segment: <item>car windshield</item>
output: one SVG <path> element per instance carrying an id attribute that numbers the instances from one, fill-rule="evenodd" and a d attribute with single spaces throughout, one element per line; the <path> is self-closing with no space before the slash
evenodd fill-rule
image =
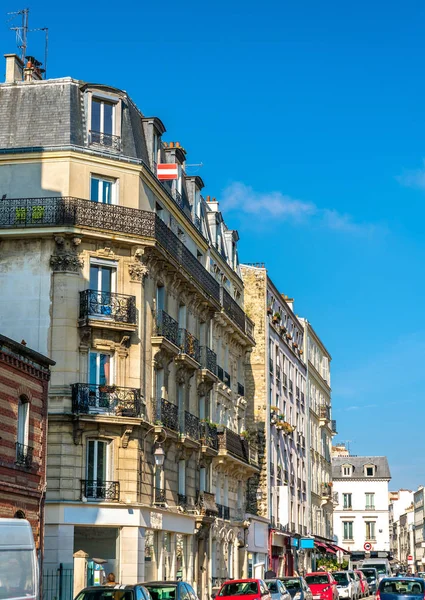
<path id="1" fill-rule="evenodd" d="M 32 550 L 2 550 L 0 553 L 0 598 L 4 599 L 8 599 L 26 597 L 35 597 L 36 593 L 36 574 L 34 556 Z"/>
<path id="2" fill-rule="evenodd" d="M 374 570 L 375 569 L 363 569 L 361 570 L 366 577 L 369 582 L 370 579 L 374 579 L 376 578 L 376 574 Z"/>
<path id="3" fill-rule="evenodd" d="M 292 590 L 296 589 L 297 590 L 301 588 L 301 584 L 299 579 L 295 578 L 291 579 L 290 578 L 286 579 L 283 578 L 282 580 L 285 586 L 288 590 Z"/>
<path id="4" fill-rule="evenodd" d="M 176 589 L 176 585 L 157 585 L 159 586 L 151 585 L 144 585 L 144 586 L 149 592 L 153 600 L 176 600 L 177 596 Z"/>
<path id="5" fill-rule="evenodd" d="M 244 582 L 228 583 L 223 586 L 219 593 L 219 596 L 250 595 L 254 594 L 258 594 L 258 586 L 257 582 Z"/>
<path id="6" fill-rule="evenodd" d="M 265 580 L 266 583 L 270 592 L 274 593 L 278 593 L 279 591 L 278 585 L 276 580 Z"/>
<path id="7" fill-rule="evenodd" d="M 398 578 L 395 580 L 385 580 L 381 583 L 380 588 L 380 593 L 383 594 L 410 595 L 424 595 L 424 582 L 408 579 Z"/>
<path id="8" fill-rule="evenodd" d="M 348 582 L 348 578 L 346 573 L 342 573 L 336 572 L 332 574 L 334 578 L 337 582 L 339 584 L 347 584 Z"/>
<path id="9" fill-rule="evenodd" d="M 134 595 L 132 590 L 127 590 L 119 589 L 112 587 L 110 589 L 106 589 L 102 588 L 98 589 L 92 589 L 83 591 L 77 596 L 76 600 L 134 600 Z"/>
<path id="10" fill-rule="evenodd" d="M 308 585 L 317 584 L 325 584 L 329 583 L 329 580 L 327 575 L 309 575 L 305 577 L 305 578 Z"/>
<path id="11" fill-rule="evenodd" d="M 379 574 L 387 574 L 387 568 L 386 564 L 382 563 L 377 563 L 379 564 L 373 564 L 369 565 L 371 569 L 372 568 L 375 568 Z"/>

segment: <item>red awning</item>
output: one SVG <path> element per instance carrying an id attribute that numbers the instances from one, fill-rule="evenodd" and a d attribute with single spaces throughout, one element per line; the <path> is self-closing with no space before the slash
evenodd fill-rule
<path id="1" fill-rule="evenodd" d="M 332 554 L 336 554 L 337 552 L 333 547 L 332 545 L 326 544 L 326 550 L 327 552 Z"/>
<path id="2" fill-rule="evenodd" d="M 327 548 L 326 544 L 323 543 L 318 541 L 315 541 L 315 545 L 320 549 L 326 550 Z"/>
<path id="3" fill-rule="evenodd" d="M 338 546 L 339 545 L 332 544 L 332 548 L 333 547 L 335 551 L 340 551 L 344 553 L 345 554 L 350 554 L 350 552 L 349 551 Z"/>

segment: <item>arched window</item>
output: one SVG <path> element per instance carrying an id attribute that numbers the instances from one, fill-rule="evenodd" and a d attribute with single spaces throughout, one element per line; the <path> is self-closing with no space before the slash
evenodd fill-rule
<path id="1" fill-rule="evenodd" d="M 28 446 L 29 432 L 29 402 L 27 396 L 22 396 L 19 398 L 18 413 L 17 440 L 17 443 L 23 446 Z"/>
<path id="2" fill-rule="evenodd" d="M 22 510 L 17 510 L 14 515 L 14 518 L 21 519 L 26 519 L 26 516 L 24 511 Z"/>

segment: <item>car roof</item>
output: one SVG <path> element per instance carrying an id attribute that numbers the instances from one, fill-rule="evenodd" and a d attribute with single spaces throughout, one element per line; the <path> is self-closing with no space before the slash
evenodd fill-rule
<path id="1" fill-rule="evenodd" d="M 166 581 L 155 581 L 145 582 L 142 584 L 140 584 L 146 586 L 149 585 L 176 585 L 180 583 L 185 583 L 187 582 L 173 580 L 170 580 Z"/>
<path id="2" fill-rule="evenodd" d="M 327 571 L 318 571 L 316 572 L 312 572 L 306 573 L 305 577 L 306 576 L 313 575 L 328 575 L 331 573 Z"/>
<path id="3" fill-rule="evenodd" d="M 258 578 L 245 578 L 243 579 L 237 579 L 227 580 L 222 584 L 232 583 L 251 582 L 258 582 L 261 580 Z"/>
<path id="4" fill-rule="evenodd" d="M 117 583 L 114 585 L 106 585 L 92 586 L 88 586 L 82 589 L 80 593 L 85 591 L 88 590 L 92 591 L 93 590 L 108 590 L 108 591 L 120 589 L 132 589 L 135 587 L 143 586 L 144 584 L 140 583 L 134 584 L 121 584 Z"/>
<path id="5" fill-rule="evenodd" d="M 398 581 L 401 579 L 406 579 L 419 582 L 423 582 L 423 579 L 419 577 L 409 576 L 404 576 L 400 577 L 386 577 L 381 580 L 384 581 Z"/>

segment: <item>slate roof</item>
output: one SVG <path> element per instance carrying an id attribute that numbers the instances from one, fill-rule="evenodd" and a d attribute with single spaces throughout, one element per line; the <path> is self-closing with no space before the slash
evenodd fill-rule
<path id="1" fill-rule="evenodd" d="M 359 478 L 372 479 L 391 479 L 391 475 L 387 459 L 385 456 L 346 456 L 342 457 L 332 457 L 332 479 L 355 479 Z M 374 477 L 366 477 L 364 473 L 364 465 L 375 465 L 376 468 Z M 350 476 L 342 476 L 341 466 L 349 464 L 353 466 L 352 475 Z"/>
<path id="2" fill-rule="evenodd" d="M 85 111 L 84 93 L 86 89 L 106 89 L 98 84 L 89 84 L 69 78 L 0 84 L 0 148 L 4 149 L 72 145 L 85 146 L 87 117 Z M 114 89 L 122 99 L 122 115 L 121 132 L 122 154 L 128 157 L 149 161 L 142 120 L 143 116 L 125 92 Z"/>

